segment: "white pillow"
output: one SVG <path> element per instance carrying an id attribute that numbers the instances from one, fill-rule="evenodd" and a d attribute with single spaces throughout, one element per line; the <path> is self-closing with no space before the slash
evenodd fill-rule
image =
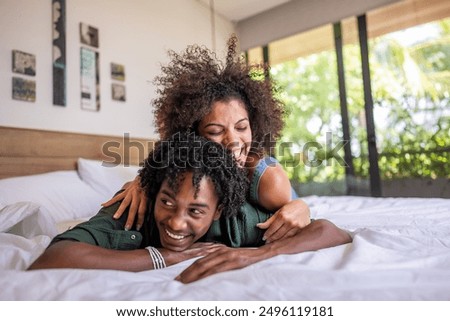
<path id="1" fill-rule="evenodd" d="M 57 222 L 95 215 L 101 207 L 101 203 L 105 201 L 104 196 L 96 191 L 87 184 L 81 180 L 76 171 L 59 171 L 36 175 L 24 176 L 4 179 L 0 180 L 0 204 L 8 205 L 24 201 L 33 202 L 42 206 L 52 217 Z"/>
<path id="2" fill-rule="evenodd" d="M 117 165 L 110 167 L 104 165 L 102 161 L 79 158 L 78 161 L 78 172 L 82 180 L 88 184 L 98 192 L 104 195 L 104 201 L 106 201 L 112 197 L 116 192 L 120 190 L 125 183 L 133 180 L 138 175 L 138 171 L 140 167 L 131 165 L 127 166 L 123 165 Z"/>
<path id="3" fill-rule="evenodd" d="M 30 238 L 40 235 L 46 235 L 53 238 L 57 233 L 55 223 L 52 217 L 38 204 L 31 202 L 18 202 L 5 206 L 0 209 L 0 232 L 6 232 Z"/>

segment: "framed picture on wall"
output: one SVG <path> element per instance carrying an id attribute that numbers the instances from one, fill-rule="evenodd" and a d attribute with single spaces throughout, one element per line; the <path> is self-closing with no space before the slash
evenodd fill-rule
<path id="1" fill-rule="evenodd" d="M 97 111 L 100 109 L 100 91 L 99 60 L 99 56 L 98 52 L 85 48 L 81 48 L 80 55 L 81 59 L 80 64 L 81 88 L 81 108 L 86 110 Z"/>
<path id="2" fill-rule="evenodd" d="M 112 86 L 112 99 L 116 101 L 120 101 L 125 102 L 126 100 L 126 88 L 124 85 L 120 84 L 113 83 Z"/>
<path id="3" fill-rule="evenodd" d="M 13 77 L 12 80 L 12 97 L 14 100 L 18 100 L 31 102 L 35 102 L 36 98 L 36 82 L 33 80 L 24 79 L 19 77 Z"/>
<path id="4" fill-rule="evenodd" d="M 13 72 L 27 75 L 31 76 L 35 76 L 36 74 L 36 60 L 35 55 L 27 53 L 17 50 L 13 50 L 12 53 L 12 70 Z"/>
<path id="5" fill-rule="evenodd" d="M 80 39 L 81 43 L 97 48 L 99 47 L 99 33 L 98 29 L 94 27 L 84 23 L 80 23 Z"/>
<path id="6" fill-rule="evenodd" d="M 111 63 L 111 77 L 112 79 L 121 81 L 125 81 L 125 69 L 124 65 L 113 63 Z"/>
<path id="7" fill-rule="evenodd" d="M 66 106 L 66 0 L 52 0 L 52 40 L 53 44 L 52 48 L 53 54 L 53 104 L 59 106 Z"/>

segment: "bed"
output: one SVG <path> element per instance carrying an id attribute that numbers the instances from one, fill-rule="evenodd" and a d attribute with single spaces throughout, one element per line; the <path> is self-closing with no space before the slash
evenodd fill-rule
<path id="1" fill-rule="evenodd" d="M 327 218 L 353 235 L 353 243 L 332 248 L 292 255 L 281 255 L 245 268 L 218 274 L 187 285 L 174 281 L 175 277 L 195 260 L 189 260 L 164 269 L 136 273 L 107 270 L 87 270 L 65 269 L 24 271 L 44 250 L 53 236 L 96 213 L 102 202 L 108 199 L 125 181 L 133 178 L 139 167 L 140 149 L 126 165 L 111 166 L 111 156 L 106 164 L 103 153 L 106 142 L 120 141 L 121 137 L 102 137 L 2 127 L 0 131 L 1 148 L 0 201 L 0 300 L 113 300 L 156 300 L 160 301 L 185 300 L 229 301 L 256 300 L 270 301 L 303 300 L 321 301 L 326 300 L 421 300 L 450 301 L 450 199 L 428 198 L 380 198 L 345 196 L 338 197 L 310 196 L 303 198 L 310 205 L 313 218 Z M 147 140 L 135 140 L 146 146 L 146 153 L 151 146 Z"/>

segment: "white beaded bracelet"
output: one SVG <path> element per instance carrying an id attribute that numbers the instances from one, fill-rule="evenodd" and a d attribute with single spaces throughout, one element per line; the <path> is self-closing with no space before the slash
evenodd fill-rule
<path id="1" fill-rule="evenodd" d="M 166 267 L 166 264 L 164 259 L 161 253 L 155 248 L 151 246 L 146 247 L 146 248 L 148 251 L 152 260 L 154 269 L 161 269 Z"/>

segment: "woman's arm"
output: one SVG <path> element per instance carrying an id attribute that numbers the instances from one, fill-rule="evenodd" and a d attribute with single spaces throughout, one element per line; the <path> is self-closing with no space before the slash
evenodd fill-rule
<path id="1" fill-rule="evenodd" d="M 258 195 L 258 203 L 263 207 L 269 211 L 277 211 L 291 200 L 292 192 L 290 181 L 286 173 L 279 163 L 275 163 L 274 166 L 268 166 L 265 170 L 261 177 L 257 191 Z M 264 159 L 260 161 L 265 161 Z"/>
<path id="2" fill-rule="evenodd" d="M 242 268 L 257 262 L 282 254 L 294 254 L 309 251 L 313 251 L 321 249 L 341 245 L 353 241 L 348 233 L 340 229 L 330 222 L 326 220 L 315 220 L 303 229 L 298 231 L 294 236 L 270 243 L 255 249 L 245 248 L 222 248 L 198 260 L 180 274 L 176 279 L 183 283 L 190 283 L 216 273 Z"/>
<path id="3" fill-rule="evenodd" d="M 115 213 L 113 217 L 116 219 L 120 218 L 129 206 L 128 217 L 125 226 L 125 230 L 130 230 L 134 223 L 136 215 L 137 214 L 136 230 L 140 230 L 143 225 L 148 202 L 145 193 L 142 189 L 140 183 L 140 178 L 141 177 L 137 176 L 133 181 L 125 183 L 123 187 L 124 190 L 116 195 L 105 203 L 101 204 L 103 207 L 107 207 L 119 201 L 122 201 L 119 207 Z"/>
<path id="4" fill-rule="evenodd" d="M 51 245 L 27 270 L 58 268 L 104 269 L 108 269 L 130 271 L 136 272 L 145 270 L 154 269 L 153 263 L 147 249 L 125 250 L 112 250 L 89 244 L 75 241 L 64 240 Z M 212 243 L 195 243 L 192 247 L 182 252 L 176 252 L 165 249 L 159 249 L 164 259 L 167 266 L 169 266 L 194 257 L 203 256 L 213 252 L 222 247 L 224 245 Z"/>
<path id="5" fill-rule="evenodd" d="M 305 227 L 311 222 L 310 217 L 310 210 L 306 203 L 300 199 L 291 200 L 292 188 L 286 173 L 280 164 L 276 163 L 275 166 L 268 166 L 260 178 L 258 189 L 258 201 L 259 205 L 270 211 L 275 211 L 274 215 L 264 223 L 258 224 L 258 228 L 267 229 L 264 235 L 264 239 L 271 242 L 287 237 L 293 236 L 298 230 Z"/>

